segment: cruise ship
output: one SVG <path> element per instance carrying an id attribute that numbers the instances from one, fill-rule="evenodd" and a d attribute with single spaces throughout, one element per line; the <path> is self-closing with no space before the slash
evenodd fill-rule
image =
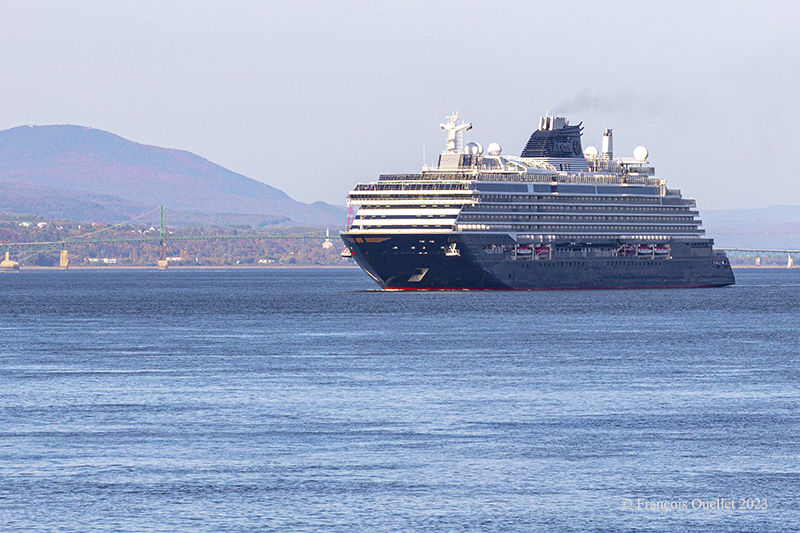
<path id="1" fill-rule="evenodd" d="M 683 198 L 679 189 L 670 189 L 648 162 L 648 151 L 640 145 L 629 158 L 614 158 L 612 129 L 605 130 L 600 149 L 582 146 L 582 124 L 571 125 L 567 117 L 543 116 L 519 157 L 505 155 L 497 142 L 484 148 L 476 142 L 463 143 L 463 134 L 473 128 L 455 113 L 440 127 L 447 133 L 447 147 L 438 157 L 438 164 L 414 174 L 382 174 L 376 182 L 360 183 L 348 195 L 347 229 L 341 234 L 345 247 L 341 255 L 351 257 L 381 288 L 398 290 L 607 289 L 716 287 L 734 284 L 734 276 L 725 252 L 713 249 L 713 240 L 705 236 L 694 199 Z"/>

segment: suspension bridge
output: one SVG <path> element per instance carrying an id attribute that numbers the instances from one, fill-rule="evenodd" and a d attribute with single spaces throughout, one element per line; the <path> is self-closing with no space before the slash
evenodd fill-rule
<path id="1" fill-rule="evenodd" d="M 144 243 L 159 244 L 159 258 L 157 264 L 158 268 L 167 268 L 168 264 L 166 253 L 168 242 L 202 241 L 217 240 L 233 240 L 292 239 L 321 240 L 326 248 L 333 247 L 327 229 L 325 235 L 282 235 L 257 232 L 243 233 L 237 230 L 234 234 L 200 235 L 189 235 L 175 234 L 167 230 L 166 217 L 166 208 L 163 204 L 160 208 L 160 225 L 158 235 L 145 235 L 130 237 L 111 236 L 107 237 L 89 237 L 97 234 L 131 222 L 117 224 L 86 236 L 76 236 L 57 241 L 6 243 L 0 243 L 0 253 L 5 253 L 5 266 L 11 266 L 10 253 L 27 253 L 34 255 L 44 252 L 53 251 L 60 252 L 59 261 L 59 267 L 63 269 L 67 268 L 69 263 L 69 247 L 77 245 L 125 243 L 131 244 Z M 140 218 L 153 212 L 151 211 L 135 218 Z"/>
<path id="2" fill-rule="evenodd" d="M 754 266 L 762 266 L 762 260 L 771 260 L 775 264 L 785 261 L 788 268 L 793 267 L 795 260 L 800 258 L 800 250 L 762 249 L 728 248 L 720 248 L 725 252 L 729 259 L 737 259 L 745 261 L 752 260 Z"/>

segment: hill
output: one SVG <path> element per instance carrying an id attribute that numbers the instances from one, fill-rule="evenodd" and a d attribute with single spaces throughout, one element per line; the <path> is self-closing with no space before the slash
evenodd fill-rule
<path id="1" fill-rule="evenodd" d="M 307 204 L 293 200 L 283 191 L 229 170 L 190 152 L 136 143 L 105 131 L 74 125 L 24 126 L 0 131 L 0 211 L 32 214 L 50 218 L 120 222 L 162 204 L 185 214 L 185 219 L 212 220 L 220 224 L 228 220 L 240 222 L 244 217 L 255 225 L 294 224 L 341 226 L 345 219 L 345 209 L 320 202 Z"/>

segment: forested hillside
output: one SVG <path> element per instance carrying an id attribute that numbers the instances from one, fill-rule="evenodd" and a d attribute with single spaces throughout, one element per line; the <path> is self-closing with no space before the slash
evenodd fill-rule
<path id="1" fill-rule="evenodd" d="M 289 266 L 314 266 L 353 265 L 352 260 L 340 258 L 339 253 L 343 249 L 337 234 L 330 237 L 331 246 L 324 247 L 325 240 L 324 233 L 318 228 L 279 228 L 257 232 L 247 227 L 240 228 L 205 226 L 185 226 L 176 228 L 168 227 L 167 255 L 172 265 L 194 266 Z M 152 225 L 86 223 L 60 219 L 45 219 L 40 217 L 0 214 L 0 245 L 11 243 L 48 242 L 94 240 L 112 240 L 152 238 L 154 242 L 139 242 L 69 243 L 67 247 L 71 265 L 118 266 L 154 266 L 159 256 L 159 227 Z M 58 264 L 59 255 L 58 246 L 54 246 L 53 250 L 37 253 L 21 251 L 12 257 L 22 265 L 52 266 Z M 242 235 L 258 233 L 263 238 L 238 238 Z M 212 236 L 225 236 L 227 239 L 207 239 Z M 198 240 L 179 240 L 191 237 Z"/>

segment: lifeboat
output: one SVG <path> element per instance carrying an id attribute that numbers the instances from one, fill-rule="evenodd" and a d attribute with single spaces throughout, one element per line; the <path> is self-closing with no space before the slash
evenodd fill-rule
<path id="1" fill-rule="evenodd" d="M 651 255 L 653 252 L 653 248 L 649 245 L 642 245 L 638 246 L 637 251 L 638 255 Z"/>

